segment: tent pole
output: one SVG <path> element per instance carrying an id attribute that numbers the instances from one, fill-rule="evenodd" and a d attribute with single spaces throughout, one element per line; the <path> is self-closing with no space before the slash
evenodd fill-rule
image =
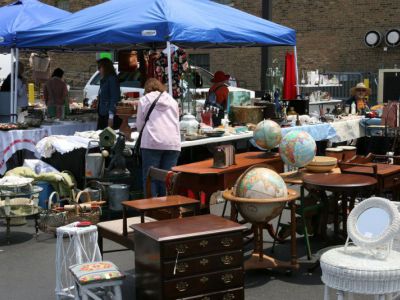
<path id="1" fill-rule="evenodd" d="M 299 82 L 298 77 L 299 79 L 298 66 L 297 52 L 297 48 L 298 47 L 294 46 L 294 50 L 295 64 L 296 81 L 296 94 L 299 95 L 300 95 L 300 91 Z"/>
<path id="2" fill-rule="evenodd" d="M 171 44 L 168 40 L 167 43 L 167 53 L 168 71 L 168 90 L 170 95 L 173 96 L 172 85 L 172 70 L 171 53 Z"/>
<path id="3" fill-rule="evenodd" d="M 15 75 L 14 86 L 15 84 L 14 95 L 14 113 L 15 114 L 19 113 L 17 111 L 18 91 L 18 79 L 19 71 L 18 73 L 19 67 L 19 50 L 17 47 L 15 50 L 15 60 L 16 58 L 14 77 Z M 14 114 L 14 121 L 15 123 L 17 120 L 17 118 Z"/>
<path id="4" fill-rule="evenodd" d="M 10 51 L 11 72 L 10 93 L 10 123 L 14 122 L 13 121 L 13 114 L 14 108 L 13 110 L 14 102 L 14 48 L 11 48 Z"/>

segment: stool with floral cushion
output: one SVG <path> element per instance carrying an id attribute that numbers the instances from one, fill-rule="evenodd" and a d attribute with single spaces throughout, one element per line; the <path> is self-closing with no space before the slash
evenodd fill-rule
<path id="1" fill-rule="evenodd" d="M 100 261 L 98 262 L 93 262 L 74 265 L 69 267 L 75 282 L 76 294 L 75 299 L 87 300 L 92 299 L 99 300 L 107 298 L 107 299 L 122 300 L 121 287 L 125 275 L 121 272 L 118 269 L 112 262 L 106 261 Z"/>

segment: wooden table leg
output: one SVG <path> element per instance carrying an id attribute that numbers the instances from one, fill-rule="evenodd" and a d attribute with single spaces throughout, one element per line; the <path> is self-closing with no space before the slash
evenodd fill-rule
<path id="1" fill-rule="evenodd" d="M 11 219 L 10 218 L 6 218 L 6 236 L 7 244 L 10 244 L 10 223 Z"/>
<path id="2" fill-rule="evenodd" d="M 38 238 L 39 227 L 38 220 L 39 216 L 37 213 L 35 216 L 34 214 L 35 226 L 35 237 L 37 241 Z"/>
<path id="3" fill-rule="evenodd" d="M 334 231 L 335 235 L 338 235 L 339 233 L 339 206 L 338 202 L 340 198 L 340 195 L 336 194 L 333 194 L 334 202 Z"/>
<path id="4" fill-rule="evenodd" d="M 297 249 L 296 230 L 296 204 L 293 202 L 289 203 L 291 210 L 291 265 L 297 268 L 298 267 L 297 260 Z"/>
<path id="5" fill-rule="evenodd" d="M 321 216 L 320 221 L 318 233 L 323 239 L 326 239 L 327 235 L 327 226 L 329 214 L 329 201 L 327 196 L 325 192 L 323 191 L 320 192 L 321 197 L 321 201 L 323 201 L 323 207 Z"/>

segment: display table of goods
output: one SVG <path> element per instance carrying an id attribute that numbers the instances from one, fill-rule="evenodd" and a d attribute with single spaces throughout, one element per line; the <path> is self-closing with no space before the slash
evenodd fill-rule
<path id="1" fill-rule="evenodd" d="M 132 130 L 129 125 L 128 121 L 131 116 L 136 115 L 139 102 L 139 99 L 130 98 L 127 100 L 123 100 L 119 102 L 116 108 L 116 115 L 120 118 L 122 119 L 122 123 L 120 127 L 120 131 L 124 134 L 127 140 L 131 140 L 131 136 Z"/>
<path id="2" fill-rule="evenodd" d="M 14 176 L 7 176 L 0 179 L 0 218 L 6 219 L 6 234 L 7 242 L 10 243 L 10 225 L 22 225 L 26 223 L 25 217 L 33 216 L 35 220 L 35 232 L 37 238 L 38 232 L 38 219 L 40 211 L 40 207 L 38 205 L 38 200 L 39 194 L 42 190 L 42 188 L 34 185 L 32 185 L 33 179 Z"/>

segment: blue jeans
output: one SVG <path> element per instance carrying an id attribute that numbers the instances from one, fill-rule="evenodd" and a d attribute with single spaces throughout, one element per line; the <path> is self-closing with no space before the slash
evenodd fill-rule
<path id="1" fill-rule="evenodd" d="M 153 167 L 165 170 L 170 170 L 174 166 L 176 166 L 180 152 L 171 150 L 162 150 L 146 149 L 142 148 L 141 151 L 142 160 L 143 182 L 143 188 L 146 198 L 151 196 L 146 194 L 146 180 L 149 169 Z M 151 189 L 152 197 L 158 197 L 166 195 L 166 191 L 165 182 L 154 180 L 151 185 Z"/>

